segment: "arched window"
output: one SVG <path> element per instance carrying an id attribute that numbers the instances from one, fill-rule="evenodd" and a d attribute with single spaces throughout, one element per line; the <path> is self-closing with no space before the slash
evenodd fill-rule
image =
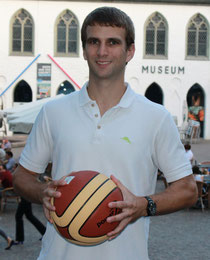
<path id="1" fill-rule="evenodd" d="M 22 9 L 21 9 L 12 17 L 11 24 L 11 50 L 10 48 L 11 55 L 32 55 L 33 53 L 33 33 L 34 29 L 33 20 L 31 16 L 26 10 Z"/>
<path id="2" fill-rule="evenodd" d="M 58 56 L 77 56 L 78 54 L 78 32 L 79 34 L 78 26 L 78 22 L 76 17 L 68 10 L 66 10 L 60 15 L 59 16 L 56 22 L 55 35 L 55 55 Z"/>
<path id="3" fill-rule="evenodd" d="M 65 95 L 75 91 L 74 87 L 73 86 L 70 82 L 66 81 L 65 81 L 61 83 L 58 89 L 57 94 L 65 94 Z"/>
<path id="4" fill-rule="evenodd" d="M 199 122 L 200 124 L 200 137 L 204 137 L 204 133 L 205 115 L 205 93 L 202 87 L 197 83 L 195 83 L 189 90 L 187 94 L 188 115 L 188 119 L 194 120 Z"/>
<path id="5" fill-rule="evenodd" d="M 156 83 L 152 83 L 147 89 L 145 93 L 145 98 L 146 96 L 149 100 L 159 104 L 163 104 L 163 94 L 162 90 L 158 84 Z"/>
<path id="6" fill-rule="evenodd" d="M 27 102 L 31 102 L 32 100 L 32 91 L 30 86 L 26 81 L 22 80 L 16 85 L 14 92 L 14 102 L 23 103 Z"/>
<path id="7" fill-rule="evenodd" d="M 187 58 L 196 59 L 196 58 L 201 59 L 205 58 L 204 59 L 208 57 L 208 45 L 209 31 L 209 27 L 206 19 L 200 14 L 196 14 L 195 16 L 191 18 L 189 24 L 188 22 L 187 31 Z"/>
<path id="8" fill-rule="evenodd" d="M 163 16 L 157 12 L 156 11 L 147 21 L 145 27 L 145 48 L 144 54 L 145 52 L 145 58 L 151 58 L 149 57 L 156 58 L 167 58 L 167 46 L 168 28 L 167 23 Z"/>

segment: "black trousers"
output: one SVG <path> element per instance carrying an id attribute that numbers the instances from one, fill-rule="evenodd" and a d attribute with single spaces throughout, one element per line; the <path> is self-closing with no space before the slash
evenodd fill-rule
<path id="1" fill-rule="evenodd" d="M 46 230 L 45 226 L 33 215 L 32 211 L 32 207 L 31 202 L 28 201 L 22 198 L 18 206 L 15 217 L 16 221 L 16 241 L 24 241 L 24 229 L 23 216 L 25 213 L 26 218 L 32 223 L 41 234 L 43 236 Z"/>

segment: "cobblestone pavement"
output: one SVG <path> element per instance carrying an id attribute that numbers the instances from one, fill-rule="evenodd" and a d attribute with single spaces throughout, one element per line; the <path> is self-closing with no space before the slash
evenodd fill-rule
<path id="1" fill-rule="evenodd" d="M 168 215 L 153 217 L 151 220 L 149 242 L 149 252 L 150 260 L 199 260 L 203 259 L 210 260 L 209 245 L 210 210 L 210 209 L 205 209 L 204 213 L 199 209 L 187 209 Z M 6 243 L 1 236 L 0 238 L 0 260 L 33 260 L 37 259 L 41 247 L 40 234 L 28 220 L 24 219 L 25 235 L 25 241 L 23 245 L 14 246 L 8 251 L 4 250 Z M 0 214 L 0 227 L 7 232 L 8 235 L 14 238 L 15 234 L 15 212 L 17 205 L 16 201 L 8 204 L 4 212 Z M 203 141 L 192 145 L 192 149 L 198 162 L 208 160 L 210 160 L 210 141 L 206 142 Z M 38 217 L 44 224 L 46 221 L 42 211 L 42 206 L 33 204 L 33 209 L 34 215 Z M 163 182 L 159 180 L 157 183 L 157 191 L 160 191 L 164 189 Z M 17 159 L 22 148 L 14 148 L 14 154 Z M 61 260 L 59 259 L 51 259 L 54 260 Z"/>

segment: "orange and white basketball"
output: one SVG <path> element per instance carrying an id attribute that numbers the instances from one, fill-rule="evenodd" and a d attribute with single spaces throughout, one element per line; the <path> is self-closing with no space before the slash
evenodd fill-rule
<path id="1" fill-rule="evenodd" d="M 106 234 L 116 228 L 119 222 L 109 223 L 106 221 L 107 217 L 115 215 L 122 211 L 118 209 L 111 209 L 108 207 L 108 203 L 114 201 L 122 201 L 123 197 L 120 190 L 112 180 L 103 174 L 93 171 L 80 171 L 73 173 L 66 178 L 67 185 L 59 187 L 56 189 L 62 193 L 61 198 L 52 198 L 51 203 L 55 206 L 56 210 L 51 212 L 54 225 L 59 234 L 70 242 L 81 245 L 95 245 L 104 242 L 108 238 Z"/>

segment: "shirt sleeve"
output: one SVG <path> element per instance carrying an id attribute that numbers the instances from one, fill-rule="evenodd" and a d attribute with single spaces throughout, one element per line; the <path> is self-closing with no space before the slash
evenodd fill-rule
<path id="1" fill-rule="evenodd" d="M 186 155 L 184 147 L 182 143 L 176 126 L 169 112 L 164 117 L 157 130 L 154 146 L 154 156 L 153 158 L 158 168 L 162 171 L 166 178 L 169 183 L 175 181 L 191 174 L 192 174 L 192 168 L 190 163 Z"/>
<path id="2" fill-rule="evenodd" d="M 31 171 L 33 171 L 37 173 L 43 173 L 45 170 L 49 161 L 51 160 L 52 156 L 52 150 L 53 144 L 51 135 L 50 128 L 46 111 L 45 106 L 44 106 L 40 112 L 34 124 L 31 132 L 27 140 L 26 146 L 25 147 L 21 155 L 19 162 L 23 167 Z"/>

